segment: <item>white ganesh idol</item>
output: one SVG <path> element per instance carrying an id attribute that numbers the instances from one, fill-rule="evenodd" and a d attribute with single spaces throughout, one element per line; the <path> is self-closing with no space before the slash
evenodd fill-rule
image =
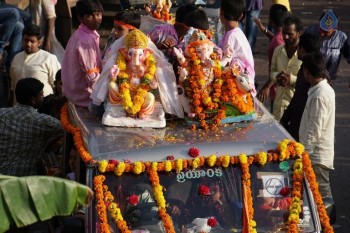
<path id="1" fill-rule="evenodd" d="M 147 37 L 147 36 L 137 29 L 130 32 L 130 33 L 116 41 L 112 46 L 113 55 L 109 59 L 103 69 L 100 79 L 93 88 L 93 92 L 91 97 L 96 105 L 106 101 L 105 112 L 102 119 L 102 124 L 113 126 L 142 127 L 151 127 L 156 128 L 165 127 L 165 111 L 183 118 L 183 112 L 179 104 L 175 81 L 175 76 L 171 66 L 165 59 L 163 55 Z M 158 100 L 156 99 L 161 99 L 161 104 Z M 155 96 L 155 93 L 160 96 Z"/>
<path id="2" fill-rule="evenodd" d="M 255 119 L 256 115 L 254 109 L 253 96 L 249 93 L 252 89 L 247 77 L 239 61 L 231 62 L 232 66 L 224 67 L 234 51 L 225 50 L 223 58 L 219 60 L 219 56 L 214 50 L 215 44 L 207 38 L 203 32 L 195 30 L 187 46 L 184 55 L 180 50 L 174 49 L 175 54 L 177 55 L 180 66 L 179 71 L 180 92 L 179 97 L 184 110 L 187 114 L 186 121 L 193 127 L 199 126 L 205 129 L 210 127 L 215 128 L 224 123 L 230 123 Z"/>

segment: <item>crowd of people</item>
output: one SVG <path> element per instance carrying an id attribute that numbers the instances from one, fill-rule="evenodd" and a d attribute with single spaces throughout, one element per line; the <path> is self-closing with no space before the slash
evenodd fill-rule
<path id="1" fill-rule="evenodd" d="M 114 29 L 103 52 L 100 48 L 100 36 L 97 31 L 101 25 L 103 10 L 102 4 L 97 0 L 81 0 L 76 3 L 77 18 L 81 24 L 73 34 L 64 50 L 55 37 L 55 1 L 30 1 L 26 9 L 2 3 L 0 7 L 0 62 L 11 79 L 9 103 L 0 110 L 0 174 L 23 176 L 40 174 L 38 167 L 43 149 L 49 143 L 63 135 L 63 130 L 59 120 L 59 109 L 67 100 L 79 107 L 89 108 L 90 112 L 100 114 L 103 106 L 92 103 L 90 96 L 94 85 L 99 78 L 104 65 L 111 55 L 110 47 L 123 36 L 140 27 L 140 13 L 132 11 L 125 11 L 117 13 L 114 19 Z M 219 54 L 229 50 L 233 53 L 230 63 L 237 59 L 243 64 L 250 83 L 255 84 L 254 54 L 258 52 L 255 46 L 259 30 L 271 40 L 267 49 L 269 77 L 263 87 L 252 91 L 252 95 L 264 102 L 271 100 L 271 113 L 290 133 L 295 139 L 303 144 L 310 155 L 323 198 L 332 198 L 329 181 L 329 171 L 333 168 L 334 152 L 335 96 L 332 86 L 336 79 L 341 57 L 345 57 L 350 65 L 350 44 L 347 35 L 338 28 L 339 18 L 333 10 L 322 12 L 318 25 L 313 25 L 305 29 L 301 20 L 293 15 L 288 1 L 275 1 L 269 12 L 269 22 L 266 26 L 259 18 L 263 5 L 261 0 L 221 0 L 220 17 L 225 32 L 221 40 L 214 49 Z M 196 29 L 207 33 L 209 28 L 208 17 L 204 11 L 192 4 L 185 4 L 177 8 L 175 16 L 175 24 L 164 24 L 156 26 L 146 34 L 177 70 L 178 63 L 173 48 L 184 50 L 190 31 Z"/>

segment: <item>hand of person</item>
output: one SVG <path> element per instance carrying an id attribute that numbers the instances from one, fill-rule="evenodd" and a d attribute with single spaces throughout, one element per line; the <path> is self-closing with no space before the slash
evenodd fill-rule
<path id="1" fill-rule="evenodd" d="M 176 44 L 176 40 L 172 37 L 168 37 L 163 41 L 162 45 L 166 48 L 171 48 L 175 46 Z"/>
<path id="2" fill-rule="evenodd" d="M 51 45 L 49 41 L 45 41 L 44 45 L 43 46 L 43 50 L 48 51 L 46 52 L 51 52 Z"/>
<path id="3" fill-rule="evenodd" d="M 281 86 L 285 87 L 290 85 L 290 81 L 291 77 L 290 74 L 284 73 L 282 76 L 280 81 L 281 85 Z"/>
<path id="4" fill-rule="evenodd" d="M 276 85 L 279 86 L 283 86 L 282 81 L 283 77 L 285 73 L 285 72 L 283 69 L 281 72 L 277 74 L 276 79 Z"/>
<path id="5" fill-rule="evenodd" d="M 276 82 L 278 86 L 282 86 L 285 87 L 290 85 L 290 81 L 291 77 L 290 74 L 286 73 L 287 72 L 283 71 L 277 75 L 276 78 Z"/>
<path id="6" fill-rule="evenodd" d="M 233 48 L 229 46 L 225 46 L 224 50 L 223 51 L 224 56 L 228 58 L 231 58 L 234 52 Z"/>
<path id="7" fill-rule="evenodd" d="M 266 29 L 266 27 L 264 27 L 260 19 L 255 17 L 253 19 L 255 23 L 261 32 L 264 32 Z"/>
<path id="8" fill-rule="evenodd" d="M 267 100 L 269 95 L 270 87 L 268 86 L 264 86 L 259 92 L 257 96 L 259 100 L 263 103 L 265 103 Z"/>
<path id="9" fill-rule="evenodd" d="M 175 205 L 174 205 L 171 210 L 171 215 L 176 216 L 177 216 L 181 215 L 181 211 L 179 207 Z"/>

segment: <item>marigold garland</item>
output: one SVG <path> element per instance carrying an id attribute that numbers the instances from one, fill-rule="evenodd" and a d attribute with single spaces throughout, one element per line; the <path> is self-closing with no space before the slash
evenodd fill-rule
<path id="1" fill-rule="evenodd" d="M 307 152 L 302 153 L 302 161 L 304 168 L 304 173 L 309 183 L 315 202 L 316 203 L 323 230 L 324 233 L 333 233 L 334 231 L 333 227 L 331 226 L 329 217 L 325 208 L 322 197 L 318 189 L 318 185 L 314 171 L 312 167 L 311 161 Z"/>
<path id="2" fill-rule="evenodd" d="M 95 176 L 93 181 L 95 193 L 95 197 L 97 202 L 96 207 L 97 212 L 99 220 L 99 224 L 98 226 L 99 228 L 101 233 L 110 233 L 107 217 L 107 208 L 105 204 L 103 190 L 103 182 L 105 179 L 105 177 L 101 175 L 97 176 Z"/>
<path id="3" fill-rule="evenodd" d="M 302 192 L 302 185 L 296 185 L 300 180 L 299 176 L 303 174 L 303 168 L 301 159 L 297 159 L 294 164 L 293 167 L 293 186 L 292 199 L 292 203 L 289 207 L 289 214 L 288 221 L 289 225 L 288 232 L 291 233 L 298 232 L 298 228 L 299 218 L 302 208 L 301 209 L 302 202 L 301 204 Z M 284 147 L 284 148 L 288 148 L 287 147 L 284 143 L 280 145 Z"/>
<path id="4" fill-rule="evenodd" d="M 153 54 L 151 54 L 145 59 L 146 72 L 141 80 L 141 84 L 136 88 L 136 93 L 132 96 L 131 94 L 132 84 L 129 83 L 129 75 L 127 72 L 127 68 L 126 61 L 124 57 L 120 51 L 118 51 L 116 63 L 120 71 L 116 80 L 118 84 L 120 92 L 120 96 L 122 99 L 122 103 L 124 110 L 133 115 L 137 114 L 140 110 L 143 103 L 150 87 L 149 85 L 152 81 L 154 77 L 156 70 L 156 60 Z"/>
<path id="5" fill-rule="evenodd" d="M 85 149 L 82 136 L 81 131 L 80 129 L 74 126 L 69 122 L 68 111 L 68 103 L 66 103 L 61 109 L 61 123 L 64 129 L 69 133 L 73 135 L 73 138 L 74 144 L 81 158 L 85 164 L 87 164 L 92 161 L 92 157 L 90 153 Z"/>
<path id="6" fill-rule="evenodd" d="M 190 45 L 186 49 L 186 55 L 188 62 L 184 64 L 186 69 L 189 73 L 189 76 L 184 82 L 185 91 L 190 100 L 192 110 L 191 111 L 195 113 L 200 123 L 200 126 L 204 129 L 215 128 L 221 124 L 221 119 L 225 118 L 225 111 L 219 104 L 221 93 L 222 80 L 221 77 L 221 66 L 220 62 L 217 58 L 216 52 L 210 55 L 214 62 L 214 66 L 210 70 L 210 77 L 206 77 L 203 71 L 202 62 L 198 56 L 195 48 L 195 44 Z M 206 120 L 211 113 L 215 113 L 215 116 L 211 120 L 211 124 Z"/>
<path id="7" fill-rule="evenodd" d="M 174 233 L 176 232 L 174 228 L 173 223 L 170 216 L 166 212 L 166 204 L 165 199 L 163 193 L 163 188 L 160 184 L 159 177 L 156 169 L 148 169 L 148 172 L 149 176 L 153 189 L 155 199 L 158 205 L 158 207 L 159 215 L 163 222 L 165 230 L 168 233 Z"/>

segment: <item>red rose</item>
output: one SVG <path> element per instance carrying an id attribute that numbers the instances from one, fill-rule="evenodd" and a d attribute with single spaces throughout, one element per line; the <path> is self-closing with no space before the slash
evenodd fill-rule
<path id="1" fill-rule="evenodd" d="M 139 200 L 138 201 L 138 196 L 134 194 L 133 193 L 130 197 L 129 195 L 128 202 L 128 203 L 134 206 L 136 206 L 137 205 Z"/>
<path id="2" fill-rule="evenodd" d="M 174 160 L 174 156 L 173 155 L 169 155 L 168 157 L 167 155 L 167 160 Z"/>
<path id="3" fill-rule="evenodd" d="M 194 158 L 199 156 L 200 150 L 194 147 L 190 148 L 188 153 L 190 156 Z"/>
<path id="4" fill-rule="evenodd" d="M 217 226 L 217 222 L 218 223 L 216 219 L 214 217 L 210 217 L 207 222 L 207 225 L 211 227 L 213 227 Z"/>
<path id="5" fill-rule="evenodd" d="M 119 163 L 119 161 L 115 160 L 109 160 L 108 163 L 111 164 L 118 165 Z"/>
<path id="6" fill-rule="evenodd" d="M 281 195 L 285 197 L 286 196 L 290 194 L 291 189 L 289 187 L 285 187 L 281 189 L 279 193 Z"/>
<path id="7" fill-rule="evenodd" d="M 198 189 L 199 194 L 202 195 L 209 195 L 210 193 L 210 188 L 208 186 L 204 185 L 200 185 Z"/>

